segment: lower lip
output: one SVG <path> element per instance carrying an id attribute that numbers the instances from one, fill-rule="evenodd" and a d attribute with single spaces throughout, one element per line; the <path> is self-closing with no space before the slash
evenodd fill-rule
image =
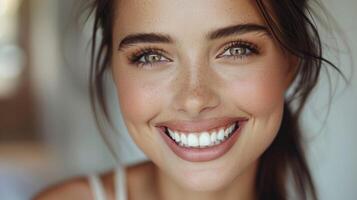
<path id="1" fill-rule="evenodd" d="M 243 127 L 245 123 L 244 122 L 240 122 L 239 124 L 239 128 L 236 129 L 228 139 L 217 145 L 209 147 L 203 148 L 192 148 L 184 147 L 180 146 L 169 137 L 165 132 L 163 128 L 158 128 L 160 134 L 163 138 L 166 143 L 170 148 L 176 155 L 184 160 L 192 162 L 204 162 L 213 160 L 217 159 L 222 156 L 227 152 L 230 150 L 237 140 Z"/>

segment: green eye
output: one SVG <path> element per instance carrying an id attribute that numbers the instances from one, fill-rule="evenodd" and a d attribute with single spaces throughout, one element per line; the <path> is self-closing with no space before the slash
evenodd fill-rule
<path id="1" fill-rule="evenodd" d="M 139 62 L 146 63 L 153 63 L 158 62 L 163 60 L 160 60 L 164 57 L 163 56 L 158 54 L 156 54 L 150 53 L 152 54 L 147 54 L 142 56 L 139 60 Z"/>
<path id="2" fill-rule="evenodd" d="M 245 47 L 233 47 L 229 49 L 229 54 L 233 56 L 245 56 L 251 54 L 252 52 L 251 50 Z M 227 54 L 222 54 L 225 55 Z M 228 53 L 228 50 L 227 51 Z"/>
<path id="3" fill-rule="evenodd" d="M 163 62 L 170 62 L 171 60 L 164 56 L 164 51 L 159 49 L 149 48 L 145 48 L 147 49 L 142 49 L 135 53 L 130 56 L 129 59 L 130 63 L 134 64 L 141 67 L 143 66 L 150 65 L 159 64 Z"/>
<path id="4" fill-rule="evenodd" d="M 258 54 L 259 52 L 257 48 L 254 44 L 246 42 L 240 41 L 236 41 L 229 44 L 228 47 L 225 48 L 223 53 L 218 56 L 219 57 L 228 57 L 241 58 L 249 56 L 253 54 Z"/>

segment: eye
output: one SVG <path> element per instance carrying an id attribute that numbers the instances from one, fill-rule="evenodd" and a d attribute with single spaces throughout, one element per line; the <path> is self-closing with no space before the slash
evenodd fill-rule
<path id="1" fill-rule="evenodd" d="M 158 64 L 159 63 L 166 62 L 170 62 L 171 60 L 167 58 L 162 54 L 164 54 L 162 50 L 149 48 L 150 49 L 142 49 L 132 55 L 131 56 L 129 59 L 132 64 L 135 64 L 141 66 Z"/>
<path id="2" fill-rule="evenodd" d="M 224 57 L 243 58 L 249 56 L 253 54 L 258 54 L 259 52 L 257 47 L 253 44 L 248 42 L 242 41 L 235 41 L 228 44 L 228 46 L 224 48 L 224 52 L 217 56 L 219 58 Z"/>
<path id="3" fill-rule="evenodd" d="M 162 60 L 163 56 L 158 54 L 144 54 L 146 55 L 142 55 L 139 60 L 139 62 L 146 63 L 150 63 L 157 62 Z"/>

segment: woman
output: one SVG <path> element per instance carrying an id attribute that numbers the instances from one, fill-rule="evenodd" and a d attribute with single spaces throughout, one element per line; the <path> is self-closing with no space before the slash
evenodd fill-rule
<path id="1" fill-rule="evenodd" d="M 300 139 L 301 135 L 297 121 L 304 104 L 318 79 L 322 61 L 336 67 L 322 57 L 319 35 L 312 21 L 307 0 L 296 0 L 292 1 L 206 0 L 185 1 L 181 0 L 150 0 L 146 1 L 132 0 L 96 0 L 93 5 L 95 14 L 94 39 L 100 30 L 102 37 L 98 50 L 94 41 L 91 79 L 93 104 L 96 111 L 104 111 L 104 117 L 108 118 L 103 89 L 103 75 L 107 70 L 111 71 L 116 87 L 123 118 L 130 134 L 135 142 L 151 161 L 101 175 L 100 181 L 96 176 L 78 178 L 56 186 L 40 194 L 36 199 L 128 199 L 132 200 L 215 199 L 225 200 L 236 199 L 289 199 L 294 195 L 301 199 L 318 199 L 304 155 Z M 295 110 L 290 108 L 293 99 Z"/>

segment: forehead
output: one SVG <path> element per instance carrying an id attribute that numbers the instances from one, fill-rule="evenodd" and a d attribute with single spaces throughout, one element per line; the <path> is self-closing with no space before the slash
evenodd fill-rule
<path id="1" fill-rule="evenodd" d="M 213 29 L 236 24 L 247 23 L 252 23 L 263 24 L 263 20 L 258 11 L 253 0 L 119 0 L 116 4 L 114 24 L 115 35 L 120 38 L 128 34 L 142 32 L 162 32 L 175 35 L 176 34 L 184 33 L 193 36 L 199 32 L 207 32 Z"/>

